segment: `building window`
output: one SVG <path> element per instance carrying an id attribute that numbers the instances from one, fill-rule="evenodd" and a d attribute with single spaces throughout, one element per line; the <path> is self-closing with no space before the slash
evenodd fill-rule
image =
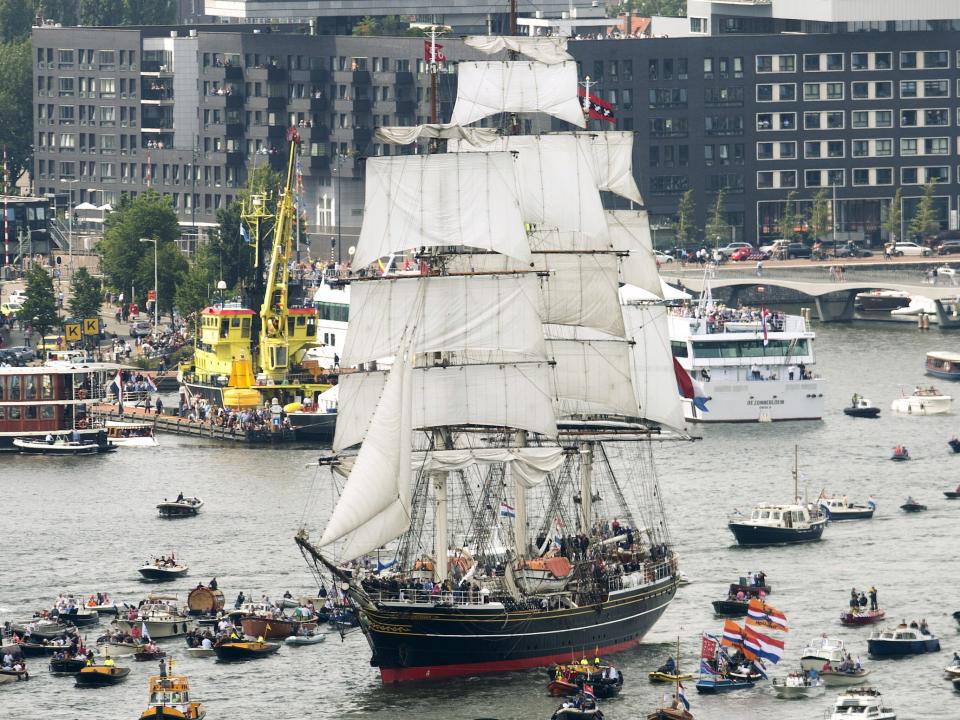
<path id="1" fill-rule="evenodd" d="M 939 137 L 935 138 L 924 138 L 924 155 L 945 155 L 949 154 L 949 139 L 945 137 Z"/>
<path id="2" fill-rule="evenodd" d="M 924 69 L 945 69 L 949 68 L 949 53 L 945 50 L 940 51 L 925 51 L 923 54 L 923 65 Z"/>
<path id="3" fill-rule="evenodd" d="M 755 59 L 756 65 L 756 73 L 769 73 L 773 72 L 773 55 L 757 55 Z"/>
<path id="4" fill-rule="evenodd" d="M 796 55 L 780 55 L 777 57 L 778 63 L 778 72 L 795 72 L 796 68 Z"/>
<path id="5" fill-rule="evenodd" d="M 703 60 L 703 75 L 704 79 L 714 79 L 713 58 L 711 57 L 705 57 Z"/>
<path id="6" fill-rule="evenodd" d="M 879 110 L 874 112 L 874 127 L 881 128 L 888 128 L 893 127 L 893 114 L 892 110 Z"/>
<path id="7" fill-rule="evenodd" d="M 907 184 L 914 185 L 919 184 L 919 168 L 915 167 L 901 167 L 901 184 Z"/>
<path id="8" fill-rule="evenodd" d="M 913 156 L 917 155 L 918 147 L 918 138 L 900 138 L 900 156 Z"/>
<path id="9" fill-rule="evenodd" d="M 737 56 L 732 58 L 733 68 L 733 79 L 739 79 L 743 78 L 743 57 Z"/>
<path id="10" fill-rule="evenodd" d="M 870 69 L 869 66 L 869 53 L 863 52 L 851 53 L 851 70 L 857 71 Z"/>
<path id="11" fill-rule="evenodd" d="M 900 113 L 900 127 L 917 127 L 917 110 L 902 110 Z"/>
<path id="12" fill-rule="evenodd" d="M 874 69 L 879 70 L 888 70 L 892 69 L 893 64 L 891 52 L 878 52 L 874 54 Z"/>
<path id="13" fill-rule="evenodd" d="M 893 168 L 875 168 L 875 185 L 893 185 Z"/>
<path id="14" fill-rule="evenodd" d="M 878 139 L 874 141 L 874 149 L 875 147 L 874 155 L 880 157 L 893 156 L 893 139 L 886 138 L 888 139 Z"/>
<path id="15" fill-rule="evenodd" d="M 950 183 L 950 169 L 946 166 L 931 166 L 926 168 L 925 178 L 925 182 L 946 183 Z"/>
<path id="16" fill-rule="evenodd" d="M 757 189 L 770 189 L 774 188 L 774 171 L 761 171 L 757 173 Z"/>
<path id="17" fill-rule="evenodd" d="M 689 75 L 688 64 L 688 58 L 677 58 L 677 80 L 687 80 Z M 628 79 L 632 79 L 632 61 L 624 61 L 624 63 L 630 67 Z"/>
<path id="18" fill-rule="evenodd" d="M 869 99 L 869 94 L 870 82 L 851 82 L 851 99 Z"/>
<path id="19" fill-rule="evenodd" d="M 821 143 L 818 141 L 806 141 L 804 144 L 804 157 L 807 159 L 816 159 L 821 157 Z"/>
<path id="20" fill-rule="evenodd" d="M 826 84 L 826 100 L 844 100 L 844 83 L 840 82 L 830 82 Z"/>
<path id="21" fill-rule="evenodd" d="M 865 139 L 856 139 L 851 141 L 851 156 L 855 158 L 858 157 L 869 157 L 869 151 L 870 141 Z"/>
<path id="22" fill-rule="evenodd" d="M 930 109 L 924 110 L 924 127 L 939 126 L 949 126 L 949 111 L 945 108 L 940 108 L 938 109 Z"/>
<path id="23" fill-rule="evenodd" d="M 918 86 L 916 81 L 900 81 L 900 94 L 901 98 L 914 98 L 918 97 Z"/>
<path id="24" fill-rule="evenodd" d="M 870 185 L 870 169 L 866 168 L 855 168 L 852 172 L 852 185 L 857 186 L 861 186 Z"/>
<path id="25" fill-rule="evenodd" d="M 690 25 L 690 29 L 691 33 L 699 34 L 703 34 L 707 32 L 707 19 L 700 17 L 689 17 Z"/>
<path id="26" fill-rule="evenodd" d="M 648 62 L 648 79 L 655 81 L 659 79 L 659 61 L 656 59 L 650 59 Z"/>
<path id="27" fill-rule="evenodd" d="M 900 51 L 900 69 L 904 70 L 917 69 L 918 67 L 918 53 L 915 51 Z"/>
<path id="28" fill-rule="evenodd" d="M 944 79 L 945 80 L 925 80 L 923 83 L 923 98 L 940 97 L 949 97 L 949 81 Z"/>

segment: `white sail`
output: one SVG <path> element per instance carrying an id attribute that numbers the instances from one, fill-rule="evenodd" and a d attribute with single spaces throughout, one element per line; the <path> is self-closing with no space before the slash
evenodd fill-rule
<path id="1" fill-rule="evenodd" d="M 468 365 L 457 365 L 413 369 L 411 380 L 413 401 L 411 425 L 418 429 L 448 425 L 482 425 L 522 429 L 552 437 L 557 433 L 551 398 L 551 380 L 548 362 L 536 363 Z M 387 371 L 345 373 L 340 380 L 340 398 L 333 448 L 337 451 L 363 442 L 373 427 L 373 420 L 382 397 L 386 396 Z"/>
<path id="2" fill-rule="evenodd" d="M 584 132 L 573 133 L 582 153 L 586 153 L 592 161 L 598 189 L 609 191 L 641 205 L 645 204 L 633 175 L 633 159 L 634 133 L 630 131 L 607 131 L 598 133 Z"/>
<path id="3" fill-rule="evenodd" d="M 660 278 L 652 245 L 648 215 L 646 211 L 638 210 L 607 210 L 606 213 L 612 246 L 619 251 L 627 251 L 629 254 L 621 259 L 621 271 L 624 282 L 634 285 L 650 292 L 659 297 L 663 297 Z"/>
<path id="4" fill-rule="evenodd" d="M 523 260 L 530 260 L 529 247 L 524 234 L 516 172 L 513 157 L 507 153 L 473 153 L 421 155 L 371 158 L 367 160 L 364 220 L 353 260 L 354 267 L 360 268 L 392 253 L 422 247 L 463 246 L 486 249 Z"/>
<path id="5" fill-rule="evenodd" d="M 546 36 L 526 37 L 504 36 L 469 36 L 464 39 L 464 44 L 485 54 L 492 54 L 506 50 L 513 51 L 533 60 L 546 64 L 555 64 L 575 59 L 567 52 L 567 38 L 562 36 Z"/>
<path id="6" fill-rule="evenodd" d="M 550 65 L 538 62 L 466 61 L 458 64 L 457 98 L 451 119 L 452 124 L 467 125 L 494 114 L 505 112 L 529 113 L 543 112 L 582 128 L 585 124 L 583 109 L 578 98 L 576 62 L 568 61 Z"/>
<path id="7" fill-rule="evenodd" d="M 495 142 L 499 136 L 498 130 L 491 128 L 481 128 L 463 127 L 451 124 L 425 124 L 414 126 L 398 126 L 378 127 L 375 131 L 375 135 L 378 140 L 391 144 L 410 144 L 422 138 L 431 139 L 465 139 L 472 145 L 481 147 Z"/>
<path id="8" fill-rule="evenodd" d="M 393 368 L 370 423 L 369 431 L 353 466 L 346 484 L 320 541 L 321 548 L 345 539 L 340 555 L 344 560 L 356 558 L 398 537 L 409 528 L 410 520 L 411 448 L 411 377 L 409 360 L 404 356 Z"/>
<path id="9" fill-rule="evenodd" d="M 618 259 L 615 254 L 535 253 L 530 268 L 539 274 L 543 322 L 591 327 L 613 336 L 624 337 L 624 329 L 617 292 L 619 286 Z M 520 270 L 525 267 L 512 259 L 492 254 L 466 254 L 452 258 L 449 267 L 456 272 L 482 272 Z"/>
<path id="10" fill-rule="evenodd" d="M 522 213 L 524 222 L 540 228 L 576 231 L 600 246 L 608 243 L 608 232 L 598 188 L 596 160 L 590 147 L 573 134 L 567 134 L 506 136 L 489 146 L 501 151 L 517 153 L 517 164 L 520 180 Z M 451 141 L 448 149 L 452 152 L 471 152 L 484 149 L 463 141 Z"/>
<path id="11" fill-rule="evenodd" d="M 535 487 L 543 481 L 548 473 L 560 467 L 564 461 L 564 450 L 560 447 L 520 447 L 518 448 L 471 448 L 434 451 L 414 454 L 413 468 L 428 472 L 450 472 L 463 470 L 473 465 L 484 465 L 506 463 L 510 464 L 514 480 L 527 489 Z"/>
<path id="12" fill-rule="evenodd" d="M 336 425 L 332 447 L 335 452 L 359 444 L 366 435 L 375 410 L 382 396 L 387 376 L 387 371 L 344 373 L 339 376 L 339 387 Z"/>
<path id="13" fill-rule="evenodd" d="M 642 417 L 681 431 L 685 425 L 681 400 L 677 385 L 667 320 L 667 308 L 659 305 L 632 303 L 623 306 L 623 314 L 628 337 L 635 341 L 631 351 L 632 381 Z"/>
<path id="14" fill-rule="evenodd" d="M 634 417 L 640 416 L 631 381 L 630 343 L 624 340 L 611 339 L 607 340 L 547 340 L 549 355 L 554 362 L 555 398 L 555 412 L 560 417 L 566 417 L 601 414 Z"/>
<path id="15" fill-rule="evenodd" d="M 556 422 L 551 401 L 549 364 L 539 363 L 444 366 L 416 370 L 414 374 L 414 421 L 417 427 L 435 427 L 463 425 L 475 425 L 511 428 L 525 430 L 549 437 L 556 437 Z"/>
<path id="16" fill-rule="evenodd" d="M 350 325 L 340 363 L 346 367 L 395 355 L 405 331 L 411 327 L 411 352 L 475 350 L 497 350 L 512 353 L 526 359 L 546 359 L 540 330 L 541 316 L 538 278 L 533 273 L 523 275 L 400 277 L 353 283 L 352 288 Z M 414 308 L 422 308 L 418 317 L 414 315 Z"/>

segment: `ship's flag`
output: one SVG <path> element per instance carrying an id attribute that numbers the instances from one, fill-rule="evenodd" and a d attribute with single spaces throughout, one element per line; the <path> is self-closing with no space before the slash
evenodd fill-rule
<path id="1" fill-rule="evenodd" d="M 702 636 L 701 651 L 701 658 L 709 660 L 715 656 L 717 649 L 717 640 L 711 636 L 705 634 Z"/>
<path id="2" fill-rule="evenodd" d="M 118 397 L 121 397 L 123 388 L 122 381 L 122 371 L 118 370 L 113 380 L 110 384 L 110 387 L 115 388 L 117 393 Z"/>
<path id="3" fill-rule="evenodd" d="M 426 39 L 424 42 L 424 60 L 428 62 L 434 62 L 438 63 L 445 62 L 447 59 L 442 50 L 444 46 Z"/>
<path id="4" fill-rule="evenodd" d="M 585 113 L 588 115 L 589 119 L 604 120 L 611 123 L 615 123 L 616 119 L 614 114 L 613 107 L 610 103 L 598 97 L 591 94 L 588 95 L 583 87 L 579 87 L 579 96 Z"/>
<path id="5" fill-rule="evenodd" d="M 509 505 L 505 502 L 501 502 L 499 509 L 500 515 L 503 517 L 516 518 L 516 513 L 513 507 Z"/>
<path id="6" fill-rule="evenodd" d="M 680 364 L 678 360 L 674 356 L 673 360 L 676 380 L 678 387 L 678 391 L 682 397 L 689 399 L 693 402 L 694 406 L 703 412 L 708 412 L 706 404 L 711 398 L 707 396 L 706 391 L 702 384 L 691 376 Z"/>
<path id="7" fill-rule="evenodd" d="M 688 712 L 690 709 L 690 704 L 688 700 L 685 695 L 683 684 L 679 682 L 678 698 Z"/>
<path id="8" fill-rule="evenodd" d="M 782 655 L 784 648 L 784 643 L 781 641 L 766 635 L 757 632 L 747 625 L 743 630 L 743 646 L 757 655 L 774 663 L 778 663 Z"/>
<path id="9" fill-rule="evenodd" d="M 239 230 L 242 238 L 245 243 L 249 244 L 251 243 L 250 239 L 249 232 L 246 226 L 241 222 Z"/>
<path id="10" fill-rule="evenodd" d="M 722 637 L 719 644 L 729 647 L 737 647 L 742 644 L 744 636 L 744 630 L 735 622 L 727 619 L 724 623 Z"/>
<path id="11" fill-rule="evenodd" d="M 766 309 L 761 306 L 760 315 L 761 324 L 763 339 L 763 344 L 766 348 L 769 342 L 768 337 L 767 322 L 769 317 L 769 313 Z"/>
<path id="12" fill-rule="evenodd" d="M 745 623 L 753 625 L 768 627 L 774 629 L 784 631 L 789 631 L 789 629 L 785 615 L 780 611 L 773 607 L 756 598 L 751 598 L 748 603 L 748 616 Z"/>
<path id="13" fill-rule="evenodd" d="M 593 688 L 590 684 L 584 683 L 583 686 L 583 692 L 586 697 L 594 698 L 595 696 Z"/>
<path id="14" fill-rule="evenodd" d="M 701 659 L 700 668 L 700 673 L 706 675 L 721 675 L 718 671 L 714 669 L 705 661 Z"/>

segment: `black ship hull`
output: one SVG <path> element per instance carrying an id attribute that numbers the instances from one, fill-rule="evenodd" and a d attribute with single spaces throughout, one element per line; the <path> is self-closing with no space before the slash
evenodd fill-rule
<path id="1" fill-rule="evenodd" d="M 298 440 L 321 440 L 328 441 L 333 439 L 337 415 L 334 411 L 329 413 L 317 412 L 296 412 L 286 415 Z"/>
<path id="2" fill-rule="evenodd" d="M 669 576 L 652 583 L 610 594 L 607 600 L 594 605 L 550 610 L 508 609 L 500 605 L 406 605 L 400 602 L 369 605 L 361 611 L 361 624 L 373 652 L 371 664 L 379 667 L 384 683 L 428 680 L 526 669 L 619 652 L 639 644 L 673 599 L 677 586 L 676 576 Z"/>
<path id="3" fill-rule="evenodd" d="M 812 542 L 820 540 L 826 525 L 826 521 L 814 523 L 805 528 L 795 528 L 760 526 L 731 522 L 727 525 L 735 537 L 738 544 L 744 546 L 757 546 L 781 544 L 790 544 Z"/>

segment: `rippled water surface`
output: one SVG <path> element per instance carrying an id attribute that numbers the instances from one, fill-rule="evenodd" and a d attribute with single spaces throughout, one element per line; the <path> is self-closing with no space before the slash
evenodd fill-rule
<path id="1" fill-rule="evenodd" d="M 727 582 L 750 569 L 764 568 L 774 589 L 771 602 L 786 613 L 793 628 L 779 672 L 797 663 L 805 641 L 824 632 L 843 638 L 852 651 L 866 658 L 866 629 L 842 629 L 837 620 L 852 587 L 877 586 L 890 618 L 926 618 L 943 643 L 943 652 L 904 660 L 870 662 L 873 681 L 902 718 L 960 718 L 960 698 L 940 673 L 959 644 L 951 612 L 960 608 L 955 552 L 960 503 L 945 500 L 941 492 L 960 483 L 960 456 L 954 457 L 945 442 L 960 429 L 956 415 L 925 418 L 895 417 L 887 410 L 899 386 L 920 383 L 925 351 L 957 348 L 957 335 L 888 326 L 817 327 L 818 371 L 826 378 L 827 416 L 823 422 L 699 427 L 703 439 L 693 444 L 665 443 L 655 451 L 672 530 L 684 570 L 692 578 L 641 647 L 616 657 L 627 679 L 623 694 L 603 708 L 609 720 L 644 717 L 660 698 L 663 688 L 646 683 L 645 673 L 663 660 L 679 634 L 687 659 L 697 651 L 700 631 L 720 631 L 709 602 L 723 594 Z M 214 446 L 166 435 L 157 450 L 122 450 L 108 457 L 65 459 L 0 456 L 0 620 L 15 619 L 49 603 L 60 590 L 83 594 L 107 589 L 117 598 L 136 601 L 152 588 L 137 581 L 136 566 L 151 553 L 175 550 L 191 565 L 190 577 L 170 587 L 184 599 L 190 587 L 215 575 L 230 601 L 241 588 L 249 595 L 311 592 L 316 588 L 292 538 L 304 515 L 321 518 L 332 498 L 313 467 L 316 448 L 272 450 Z M 361 633 L 331 635 L 321 646 L 282 649 L 275 657 L 253 663 L 225 665 L 186 657 L 178 640 L 165 643 L 208 708 L 208 718 L 415 718 L 419 720 L 484 718 L 530 720 L 549 717 L 557 702 L 546 696 L 543 672 L 466 679 L 425 686 L 382 687 Z M 760 501 L 787 501 L 792 491 L 793 446 L 798 443 L 808 490 L 815 496 L 823 487 L 861 501 L 873 493 L 881 509 L 873 521 L 830 525 L 819 544 L 786 548 L 738 550 L 725 526 L 726 512 Z M 30 682 L 0 686 L 0 718 L 116 720 L 139 717 L 146 699 L 146 679 L 156 666 L 134 662 L 131 677 L 121 686 L 92 690 L 75 690 L 71 679 L 51 677 L 38 657 Z M 714 698 L 699 696 L 689 687 L 697 720 L 760 717 L 793 720 L 822 718 L 834 694 L 808 701 L 779 701 L 764 687 Z M 198 519 L 159 521 L 153 505 L 181 490 L 204 497 L 207 505 Z M 851 420 L 840 413 L 854 390 L 866 395 L 884 409 L 880 420 Z M 908 517 L 897 509 L 908 492 L 929 506 L 929 512 Z M 906 443 L 916 459 L 903 465 L 886 459 L 895 444 Z"/>

